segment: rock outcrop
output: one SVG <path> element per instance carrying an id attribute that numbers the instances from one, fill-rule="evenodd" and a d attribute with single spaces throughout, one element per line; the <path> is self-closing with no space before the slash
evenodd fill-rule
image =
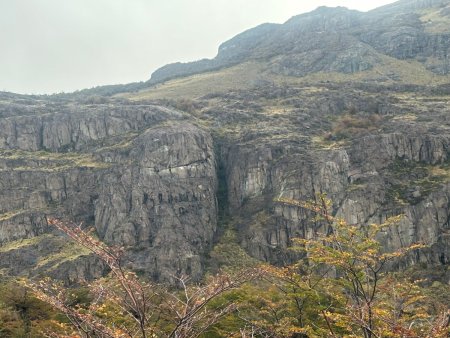
<path id="1" fill-rule="evenodd" d="M 204 255 L 210 250 L 216 229 L 217 214 L 215 193 L 217 183 L 212 138 L 208 133 L 188 124 L 177 124 L 173 126 L 148 129 L 133 141 L 128 159 L 124 159 L 125 164 L 103 174 L 95 203 L 95 226 L 101 238 L 110 244 L 123 245 L 131 249 L 129 259 L 134 269 L 149 271 L 156 280 L 167 280 L 182 274 L 189 274 L 196 280 L 202 277 L 203 271 Z"/>
<path id="2" fill-rule="evenodd" d="M 30 257 L 28 265 L 42 267 L 38 259 L 47 256 L 43 244 L 31 250 L 32 246 L 19 244 L 23 241 L 52 231 L 47 224 L 47 217 L 53 216 L 94 226 L 100 238 L 109 244 L 127 247 L 127 260 L 133 269 L 140 270 L 158 280 L 169 280 L 178 275 L 187 274 L 198 280 L 203 274 L 203 258 L 211 246 L 216 227 L 216 185 L 215 158 L 212 138 L 208 133 L 186 121 L 181 112 L 157 106 L 80 106 L 79 112 L 68 106 L 62 106 L 63 112 L 32 116 L 12 116 L 1 120 L 2 128 L 0 185 L 1 189 L 0 242 L 7 246 L 18 242 L 19 248 L 12 257 Z M 85 270 L 79 277 L 99 276 L 97 265 L 76 263 Z M 70 271 L 69 257 L 60 256 L 59 269 Z M 0 255 L 10 262 L 11 250 Z M 72 272 L 68 279 L 75 280 Z M 96 272 L 89 271 L 91 266 Z"/>
<path id="3" fill-rule="evenodd" d="M 296 207 L 273 203 L 274 198 L 281 197 L 304 201 L 314 199 L 317 193 L 325 193 L 333 202 L 334 213 L 351 224 L 381 223 L 391 216 L 403 214 L 404 217 L 398 226 L 394 227 L 380 239 L 386 250 L 394 250 L 417 242 L 426 243 L 429 247 L 412 257 L 409 263 L 446 264 L 450 262 L 449 230 L 450 196 L 448 177 L 433 176 L 427 170 L 448 162 L 450 138 L 426 135 L 422 137 L 412 137 L 402 134 L 390 134 L 360 139 L 353 147 L 345 150 L 315 151 L 282 159 L 271 158 L 272 148 L 268 145 L 249 158 L 245 149 L 233 153 L 233 163 L 240 163 L 230 169 L 229 184 L 229 200 L 234 201 L 233 208 L 239 208 L 248 213 L 250 209 L 254 213 L 250 220 L 238 225 L 241 236 L 241 243 L 252 256 L 275 263 L 290 261 L 288 248 L 295 237 L 311 238 L 321 223 L 312 222 L 313 216 L 310 212 Z M 257 206 L 257 200 L 264 205 Z M 265 217 L 261 217 L 261 212 L 266 213 Z"/>
<path id="4" fill-rule="evenodd" d="M 322 225 L 310 211 L 276 202 L 279 197 L 306 201 L 324 192 L 333 202 L 332 213 L 352 224 L 382 223 L 391 216 L 404 215 L 399 224 L 385 231 L 379 238 L 386 250 L 394 250 L 416 242 L 424 242 L 427 248 L 416 251 L 393 268 L 417 264 L 450 266 L 450 93 L 447 79 L 448 67 L 449 31 L 447 25 L 449 1 L 406 0 L 366 13 L 339 8 L 322 8 L 293 18 L 283 25 L 263 25 L 239 35 L 222 45 L 216 58 L 186 65 L 167 66 L 153 74 L 151 83 L 255 60 L 260 62 L 271 80 L 227 92 L 203 92 L 184 101 L 161 100 L 150 103 L 142 99 L 146 93 L 117 98 L 98 97 L 81 99 L 79 94 L 45 97 L 0 93 L 0 269 L 5 273 L 35 276 L 47 274 L 73 284 L 78 279 L 96 279 L 107 271 L 105 265 L 87 251 L 80 250 L 47 223 L 48 217 L 58 217 L 93 227 L 100 239 L 111 245 L 123 246 L 125 250 L 124 265 L 158 281 L 173 282 L 175 277 L 187 274 L 195 281 L 201 279 L 210 261 L 210 251 L 225 231 L 232 231 L 238 244 L 253 258 L 276 264 L 293 261 L 295 255 L 289 248 L 296 237 L 311 237 Z M 414 71 L 427 73 L 426 68 L 432 69 L 431 83 L 405 82 L 398 75 Z M 380 65 L 392 64 L 409 66 L 391 74 L 380 73 Z M 327 75 L 332 73 L 346 74 L 335 83 Z M 366 79 L 356 75 L 363 72 L 373 74 Z M 184 113 L 170 106 L 189 107 Z M 312 73 L 320 75 L 301 80 L 297 79 Z M 377 80 L 387 76 L 388 82 Z"/>

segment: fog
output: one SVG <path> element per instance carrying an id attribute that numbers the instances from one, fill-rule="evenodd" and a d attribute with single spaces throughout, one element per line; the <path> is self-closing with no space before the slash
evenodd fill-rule
<path id="1" fill-rule="evenodd" d="M 350 0 L 308 1 L 294 0 L 106 0 L 0 0 L 0 90 L 21 93 L 42 93 L 67 92 L 99 85 L 135 82 L 148 80 L 153 71 L 168 63 L 180 61 L 184 62 L 214 57 L 220 43 L 247 29 L 265 22 L 281 23 L 298 14 L 312 10 L 319 6 L 341 6 L 366 11 L 394 1 Z"/>

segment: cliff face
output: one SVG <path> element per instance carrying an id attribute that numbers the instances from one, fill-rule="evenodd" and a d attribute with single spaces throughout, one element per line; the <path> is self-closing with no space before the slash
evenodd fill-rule
<path id="1" fill-rule="evenodd" d="M 76 113 L 70 106 L 61 105 L 62 112 L 30 116 L 14 116 L 2 119 L 1 178 L 0 242 L 10 249 L 0 254 L 6 262 L 9 257 L 30 257 L 25 266 L 42 266 L 38 259 L 56 253 L 52 250 L 45 252 L 46 244 L 38 245 L 34 241 L 25 246 L 21 241 L 49 232 L 46 216 L 55 216 L 95 226 L 100 238 L 110 244 L 125 246 L 128 250 L 128 260 L 133 268 L 150 274 L 156 279 L 169 280 L 172 275 L 187 273 L 198 279 L 202 274 L 202 257 L 210 249 L 216 226 L 216 174 L 212 138 L 208 133 L 186 121 L 181 113 L 170 109 L 154 106 L 80 106 Z M 68 257 L 60 256 L 57 265 L 64 270 L 66 262 L 75 258 L 69 252 Z M 92 273 L 93 266 L 87 265 L 79 277 L 97 275 L 101 272 Z"/>
<path id="2" fill-rule="evenodd" d="M 157 280 L 171 281 L 175 275 L 188 274 L 195 280 L 202 277 L 209 252 L 224 227 L 237 231 L 239 244 L 254 258 L 277 264 L 293 259 L 288 248 L 295 237 L 311 237 L 320 225 L 314 222 L 311 212 L 273 202 L 280 196 L 304 201 L 314 199 L 317 193 L 326 193 L 333 202 L 333 213 L 353 224 L 379 223 L 394 215 L 404 214 L 402 222 L 379 238 L 388 251 L 419 241 L 429 245 L 403 263 L 448 264 L 450 255 L 449 231 L 450 199 L 450 125 L 447 94 L 417 96 L 419 92 L 445 91 L 445 87 L 397 89 L 354 84 L 339 86 L 323 83 L 310 87 L 266 87 L 200 100 L 196 116 L 160 106 L 144 104 L 124 104 L 119 101 L 95 105 L 79 105 L 79 112 L 75 111 L 72 102 L 59 103 L 59 112 L 31 115 L 19 114 L 1 119 L 0 123 L 12 127 L 2 130 L 3 144 L 0 153 L 0 234 L 2 266 L 11 273 L 49 273 L 68 282 L 81 278 L 93 278 L 105 273 L 105 267 L 87 252 L 78 252 L 47 224 L 47 216 L 59 217 L 95 227 L 98 236 L 107 243 L 126 247 L 126 265 Z M 219 215 L 218 209 L 229 215 L 226 219 Z M 223 228 L 216 228 L 219 217 Z"/>
<path id="3" fill-rule="evenodd" d="M 432 174 L 433 168 L 439 168 L 441 164 L 448 163 L 450 138 L 431 135 L 417 136 L 394 133 L 360 138 L 356 144 L 346 149 L 334 150 L 315 150 L 279 158 L 274 155 L 275 149 L 268 145 L 249 158 L 245 149 L 233 153 L 233 162 L 241 164 L 230 167 L 229 184 L 229 197 L 232 207 L 254 213 L 252 219 L 239 225 L 243 246 L 255 257 L 277 263 L 289 260 L 288 248 L 295 237 L 311 237 L 320 225 L 312 222 L 312 214 L 296 207 L 281 205 L 271 202 L 279 196 L 299 200 L 313 200 L 317 192 L 326 193 L 333 202 L 334 213 L 351 224 L 382 223 L 390 216 L 403 214 L 404 218 L 398 226 L 393 228 L 380 239 L 387 250 L 394 250 L 417 242 L 428 243 L 430 247 L 411 258 L 410 263 L 446 264 L 450 262 L 449 230 L 450 200 L 450 188 L 447 172 Z"/>
<path id="4" fill-rule="evenodd" d="M 130 247 L 129 259 L 134 269 L 150 272 L 155 279 L 170 279 L 171 275 L 188 274 L 197 279 L 202 277 L 204 256 L 211 247 L 216 228 L 216 201 L 215 197 L 216 185 L 215 157 L 211 135 L 187 123 L 166 127 L 154 128 L 144 132 L 133 141 L 128 158 L 122 160 L 123 164 L 103 174 L 95 203 L 95 226 L 101 238 L 108 243 Z"/>
<path id="5" fill-rule="evenodd" d="M 261 63 L 267 80 L 251 79 L 257 85 L 214 93 L 208 85 L 223 82 L 230 76 L 226 71 L 200 78 L 210 81 L 187 100 L 145 100 L 146 91 L 113 98 L 72 96 L 34 97 L 0 93 L 0 268 L 4 273 L 34 275 L 50 274 L 67 282 L 98 277 L 106 272 L 105 266 L 87 251 L 81 250 L 47 225 L 47 217 L 58 217 L 94 227 L 99 238 L 109 244 L 126 247 L 126 266 L 156 280 L 172 282 L 174 276 L 186 274 L 199 281 L 211 262 L 210 251 L 225 230 L 235 232 L 238 243 L 251 257 L 276 264 L 288 262 L 294 258 L 289 248 L 296 237 L 311 237 L 320 226 L 309 211 L 275 202 L 280 197 L 309 201 L 324 192 L 333 202 L 333 213 L 352 224 L 381 223 L 391 216 L 404 214 L 400 224 L 384 232 L 380 239 L 387 251 L 423 241 L 428 246 L 408 257 L 401 265 L 422 263 L 428 266 L 444 266 L 449 281 L 450 243 L 450 95 L 448 71 L 448 1 L 400 1 L 368 13 L 326 8 L 293 18 L 283 25 L 264 25 L 243 33 L 222 45 L 217 58 L 188 65 L 168 66 L 155 75 L 154 81 L 220 68 L 254 59 Z M 170 91 L 182 92 L 188 80 L 170 83 Z M 406 82 L 414 77 L 425 77 L 422 81 Z"/>
<path id="6" fill-rule="evenodd" d="M 426 94 L 427 88 L 399 89 L 367 86 L 363 84 L 337 86 L 324 83 L 311 87 L 259 89 L 223 97 L 219 108 L 208 108 L 204 114 L 221 126 L 219 141 L 224 144 L 221 159 L 225 166 L 229 208 L 234 229 L 238 232 L 239 243 L 253 257 L 276 264 L 287 262 L 294 258 L 288 248 L 295 237 L 311 237 L 323 225 L 313 221 L 313 214 L 300 208 L 284 205 L 274 201 L 281 197 L 303 201 L 315 199 L 317 193 L 325 193 L 333 202 L 333 213 L 351 224 L 381 223 L 391 216 L 404 215 L 402 221 L 379 238 L 387 250 L 394 250 L 416 242 L 427 243 L 427 248 L 410 256 L 402 265 L 422 263 L 428 266 L 448 266 L 450 255 L 449 237 L 450 219 L 450 124 L 447 94 L 438 95 Z M 240 106 L 232 108 L 234 102 L 244 96 L 247 100 L 247 108 Z M 245 121 L 245 127 L 237 128 L 231 120 L 239 118 Z M 228 109 L 226 116 L 221 109 Z"/>

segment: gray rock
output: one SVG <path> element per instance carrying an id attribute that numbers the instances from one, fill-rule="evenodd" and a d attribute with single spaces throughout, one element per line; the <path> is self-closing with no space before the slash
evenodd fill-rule
<path id="1" fill-rule="evenodd" d="M 169 280 L 179 274 L 190 274 L 195 281 L 202 277 L 205 255 L 211 247 L 216 228 L 216 186 L 215 157 L 212 139 L 208 133 L 186 122 L 180 112 L 157 106 L 121 106 L 107 107 L 101 105 L 97 107 L 80 106 L 80 112 L 71 112 L 71 106 L 64 107 L 68 112 L 24 117 L 20 116 L 0 119 L 0 124 L 11 127 L 2 130 L 0 185 L 0 242 L 7 246 L 13 241 L 28 239 L 52 231 L 47 224 L 47 217 L 58 217 L 75 222 L 83 222 L 96 228 L 101 239 L 110 244 L 124 246 L 128 249 L 128 260 L 133 268 L 160 280 Z M 75 281 L 77 273 L 81 279 L 99 276 L 99 264 L 81 260 L 63 262 L 56 274 L 68 282 Z M 26 260 L 28 247 L 17 250 L 16 258 L 23 254 Z M 42 252 L 29 259 L 31 266 L 37 257 L 47 254 Z M 157 126 L 170 118 L 172 122 Z M 72 152 L 55 153 L 44 150 Z M 36 274 L 43 269 L 35 269 Z"/>
<path id="2" fill-rule="evenodd" d="M 312 238 L 323 226 L 310 211 L 274 202 L 277 197 L 305 200 L 314 199 L 318 193 L 325 193 L 333 202 L 332 213 L 352 224 L 382 223 L 391 216 L 405 214 L 400 224 L 384 232 L 379 238 L 386 250 L 394 250 L 418 241 L 427 243 L 428 247 L 413 254 L 392 268 L 400 268 L 415 263 L 448 266 L 450 259 L 449 227 L 450 192 L 448 167 L 450 152 L 450 115 L 447 85 L 418 86 L 405 83 L 379 84 L 387 78 L 392 82 L 400 75 L 394 72 L 373 78 L 373 82 L 329 84 L 327 76 L 317 82 L 277 85 L 277 81 L 254 80 L 251 90 L 238 90 L 223 94 L 204 93 L 192 115 L 158 105 L 97 97 L 91 100 L 75 101 L 77 94 L 46 98 L 0 93 L 0 268 L 12 274 L 33 275 L 49 274 L 70 283 L 98 277 L 107 271 L 103 263 L 88 253 L 74 250 L 65 237 L 48 226 L 47 217 L 58 217 L 94 227 L 100 239 L 111 245 L 124 246 L 126 266 L 156 280 L 173 282 L 176 275 L 189 274 L 195 282 L 203 276 L 210 249 L 221 232 L 217 224 L 237 230 L 239 244 L 254 258 L 277 264 L 289 263 L 298 256 L 289 249 L 295 237 Z M 153 74 L 151 83 L 250 61 L 260 62 L 268 75 L 304 76 L 308 74 L 339 72 L 349 75 L 379 67 L 388 58 L 419 61 L 438 74 L 448 73 L 449 35 L 445 32 L 429 33 L 433 27 L 422 21 L 419 10 L 426 8 L 445 16 L 449 1 L 408 1 L 404 0 L 367 13 L 362 13 L 341 8 L 324 8 L 293 18 L 283 25 L 262 25 L 239 35 L 222 45 L 216 59 L 166 66 Z"/>
<path id="3" fill-rule="evenodd" d="M 102 239 L 111 244 L 123 245 L 131 249 L 129 258 L 133 268 L 144 271 L 149 271 L 157 279 L 169 280 L 179 274 L 189 274 L 196 280 L 201 278 L 203 271 L 202 267 L 204 256 L 211 247 L 216 228 L 216 184 L 215 159 L 211 136 L 192 125 L 184 125 L 149 129 L 134 140 L 130 157 L 132 165 L 120 167 L 103 175 L 99 189 L 99 197 L 95 203 L 95 226 Z"/>
<path id="4" fill-rule="evenodd" d="M 329 72 L 352 73 L 365 71 L 377 66 L 383 66 L 383 60 L 388 56 L 402 60 L 415 59 L 425 64 L 428 69 L 438 74 L 444 75 L 449 73 L 450 32 L 430 29 L 435 24 L 420 20 L 424 9 L 433 9 L 437 11 L 436 15 L 445 17 L 449 4 L 447 0 L 422 0 L 412 1 L 404 0 L 364 13 L 341 7 L 334 8 L 320 7 L 312 12 L 296 16 L 281 25 L 273 24 L 263 24 L 240 34 L 221 45 L 215 58 L 188 63 L 179 63 L 167 65 L 154 72 L 147 84 L 151 85 L 171 79 L 223 68 L 247 61 L 269 61 L 268 71 L 283 75 L 298 76 L 321 72 Z"/>

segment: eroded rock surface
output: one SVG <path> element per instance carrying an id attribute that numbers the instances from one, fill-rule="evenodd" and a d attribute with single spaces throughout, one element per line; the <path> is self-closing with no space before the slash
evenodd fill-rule
<path id="1" fill-rule="evenodd" d="M 324 192 L 333 202 L 332 213 L 352 224 L 382 223 L 391 216 L 404 215 L 400 223 L 379 236 L 386 250 L 393 250 L 421 241 L 428 246 L 411 254 L 394 268 L 420 263 L 432 267 L 438 265 L 448 269 L 450 258 L 450 89 L 447 82 L 450 23 L 448 0 L 403 0 L 364 14 L 341 8 L 322 8 L 293 18 L 283 25 L 266 24 L 238 35 L 221 46 L 216 59 L 167 66 L 154 73 L 150 84 L 245 62 L 257 62 L 266 80 L 254 79 L 252 86 L 239 86 L 227 92 L 203 92 L 184 101 L 169 100 L 145 101 L 145 92 L 112 98 L 82 96 L 91 92 L 44 97 L 0 93 L 0 269 L 7 273 L 32 275 L 49 274 L 70 283 L 98 277 L 106 272 L 105 265 L 87 252 L 78 250 L 47 224 L 47 217 L 58 217 L 94 227 L 99 238 L 109 244 L 124 246 L 126 266 L 156 280 L 173 282 L 175 276 L 186 274 L 199 281 L 207 269 L 210 251 L 224 231 L 233 231 L 239 245 L 253 258 L 276 264 L 291 262 L 294 257 L 290 248 L 295 237 L 312 237 L 323 224 L 316 221 L 310 211 L 276 202 L 281 197 L 306 201 Z M 218 72 L 204 81 L 222 81 L 222 73 Z M 170 107 L 186 107 L 185 112 Z M 170 90 L 177 91 L 177 81 Z"/>
<path id="2" fill-rule="evenodd" d="M 1 191 L 0 242 L 6 245 L 17 244 L 19 249 L 0 254 L 9 262 L 22 255 L 29 264 L 20 264 L 26 271 L 34 267 L 38 273 L 43 264 L 38 260 L 59 250 L 45 251 L 46 245 L 40 245 L 31 250 L 29 246 L 20 245 L 21 241 L 53 231 L 47 224 L 47 217 L 57 217 L 95 227 L 100 238 L 109 244 L 123 246 L 127 249 L 127 265 L 159 280 L 169 280 L 181 274 L 188 274 L 197 280 L 203 275 L 204 256 L 211 246 L 216 229 L 216 185 L 215 158 L 212 138 L 209 133 L 189 123 L 181 112 L 157 106 L 80 106 L 80 112 L 74 111 L 70 105 L 61 107 L 64 112 L 27 117 L 13 116 L 1 120 L 2 125 L 11 127 L 2 129 L 0 185 Z M 76 263 L 73 271 L 79 271 L 80 278 L 99 276 L 99 270 L 95 264 Z M 69 274 L 65 279 L 72 281 L 76 279 L 68 261 L 73 259 L 61 255 L 58 267 Z M 21 270 L 17 265 L 11 271 L 16 274 Z M 55 274 L 63 277 L 64 272 Z"/>

